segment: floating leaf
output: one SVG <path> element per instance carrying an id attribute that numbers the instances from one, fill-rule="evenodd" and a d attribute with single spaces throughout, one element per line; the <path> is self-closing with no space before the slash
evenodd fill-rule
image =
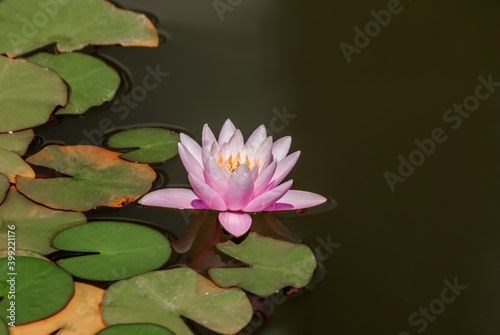
<path id="1" fill-rule="evenodd" d="M 12 60 L 4 56 L 0 56 L 0 133 L 2 133 L 30 128 L 46 123 L 49 119 L 56 106 L 66 104 L 67 96 L 67 88 L 65 84 L 58 74 L 51 70 L 45 69 L 37 65 L 24 60 Z M 4 23 L 4 19 L 0 17 L 0 26 Z M 6 2 L 0 0 L 0 8 Z M 0 31 L 4 31 L 1 27 Z"/>
<path id="2" fill-rule="evenodd" d="M 15 257 L 15 269 L 11 270 L 12 263 L 8 264 L 10 258 L 4 258 L 0 259 L 0 297 L 4 297 L 0 302 L 0 316 L 8 322 L 11 321 L 8 317 L 9 313 L 8 309 L 11 305 L 10 301 L 15 301 L 15 326 L 42 319 L 54 314 L 63 308 L 73 295 L 73 281 L 71 276 L 63 270 L 42 259 L 20 256 L 22 257 Z M 8 298 L 12 290 L 15 290 L 15 299 Z M 18 275 L 12 275 L 13 270 Z M 14 278 L 14 281 L 7 281 Z M 13 282 L 15 282 L 14 286 L 11 286 Z"/>
<path id="3" fill-rule="evenodd" d="M 181 316 L 187 318 L 204 326 L 211 330 L 224 334 L 235 334 L 245 326 L 251 319 L 253 312 L 251 304 L 243 291 L 237 288 L 223 289 L 190 268 L 177 268 L 169 270 L 156 271 L 114 283 L 107 291 L 102 302 L 102 313 L 104 322 L 108 325 L 127 323 L 152 323 L 161 325 L 168 328 L 178 335 L 192 334 L 191 329 L 182 321 Z"/>
<path id="4" fill-rule="evenodd" d="M 32 141 L 34 137 L 34 133 L 32 129 L 27 129 L 27 130 L 16 132 L 0 134 L 0 148 L 3 148 L 13 152 L 21 157 L 25 154 L 28 147 Z"/>
<path id="5" fill-rule="evenodd" d="M 10 186 L 10 182 L 8 178 L 3 174 L 0 173 L 0 204 L 3 202 L 8 191 Z M 0 244 L 0 245 L 4 245 L 2 244 Z M 1 225 L 0 228 L 1 230 Z"/>
<path id="6" fill-rule="evenodd" d="M 10 335 L 19 335 L 50 334 L 60 329 L 62 330 L 57 335 L 94 335 L 105 327 L 101 317 L 100 304 L 105 291 L 102 289 L 84 283 L 74 282 L 74 295 L 64 309 L 53 315 L 47 318 L 27 324 L 10 328 Z"/>
<path id="7" fill-rule="evenodd" d="M 120 78 L 115 70 L 102 61 L 91 56 L 79 53 L 74 53 L 54 55 L 47 53 L 39 53 L 27 59 L 42 66 L 50 68 L 57 72 L 66 82 L 70 88 L 70 93 L 68 102 L 66 106 L 57 110 L 56 114 L 84 114 L 91 106 L 97 106 L 113 98 L 120 84 Z"/>
<path id="8" fill-rule="evenodd" d="M 0 245 L 6 245 L 7 237 L 7 225 L 15 225 L 16 245 L 17 249 L 21 249 L 30 250 L 45 255 L 50 253 L 56 251 L 51 245 L 52 238 L 59 232 L 69 227 L 87 222 L 84 214 L 76 212 L 69 212 L 53 210 L 37 204 L 29 200 L 12 188 L 0 208 Z"/>
<path id="9" fill-rule="evenodd" d="M 176 335 L 167 329 L 161 326 L 152 324 L 122 324 L 120 325 L 115 325 L 107 328 L 103 330 L 95 335 Z"/>
<path id="10" fill-rule="evenodd" d="M 16 183 L 16 176 L 22 176 L 28 178 L 35 178 L 35 174 L 33 170 L 24 160 L 14 153 L 8 150 L 0 148 L 0 173 L 4 174 L 8 178 L 11 183 Z"/>
<path id="11" fill-rule="evenodd" d="M 61 0 L 53 1 L 31 0 L 1 0 L 0 5 L 0 53 L 6 53 L 12 56 L 17 56 L 50 44 L 57 42 L 57 49 L 64 52 L 80 49 L 89 44 L 105 45 L 118 44 L 125 46 L 137 46 L 156 47 L 159 42 L 157 31 L 149 19 L 144 15 L 121 9 L 104 0 Z"/>
<path id="12" fill-rule="evenodd" d="M 6 322 L 2 319 L 0 317 L 0 335 L 9 335 L 8 328 Z"/>
<path id="13" fill-rule="evenodd" d="M 48 167 L 71 177 L 40 179 L 31 179 L 18 177 L 17 189 L 32 200 L 53 208 L 83 211 L 89 210 L 98 206 L 121 207 L 135 200 L 147 192 L 151 187 L 156 175 L 153 169 L 147 165 L 127 162 L 119 158 L 119 154 L 99 147 L 83 145 L 77 146 L 62 146 L 52 145 L 46 147 L 41 151 L 27 159 L 27 163 Z"/>
<path id="14" fill-rule="evenodd" d="M 106 281 L 127 278 L 153 270 L 165 264 L 170 256 L 170 245 L 166 237 L 159 232 L 148 227 L 128 223 L 99 221 L 73 227 L 63 231 L 56 236 L 53 241 L 53 246 L 57 249 L 80 252 L 96 252 L 100 254 L 87 255 L 68 258 L 57 261 L 57 264 L 75 276 L 92 280 Z"/>
<path id="15" fill-rule="evenodd" d="M 53 265 L 56 265 L 52 261 L 42 255 L 39 254 L 32 251 L 17 249 L 16 247 L 15 253 L 15 257 L 19 257 L 21 256 L 26 257 L 37 258 L 45 261 Z M 8 257 L 9 250 L 2 250 L 4 251 L 0 251 L 0 258 Z M 16 246 L 18 245 L 16 242 Z"/>
<path id="16" fill-rule="evenodd" d="M 310 248 L 304 245 L 275 240 L 251 232 L 244 241 L 239 244 L 229 241 L 216 245 L 217 249 L 230 256 L 251 265 L 250 267 L 228 268 L 216 268 L 209 270 L 210 277 L 219 285 L 223 287 L 239 286 L 247 291 L 260 296 L 269 296 L 285 286 L 292 286 L 298 288 L 303 287 L 308 284 L 316 267 L 316 261 Z"/>
<path id="17" fill-rule="evenodd" d="M 120 132 L 110 137 L 108 141 L 108 146 L 112 148 L 139 148 L 139 149 L 123 154 L 120 157 L 127 160 L 144 163 L 154 163 L 166 161 L 176 155 L 178 151 L 179 133 L 167 129 L 157 128 L 139 128 Z"/>

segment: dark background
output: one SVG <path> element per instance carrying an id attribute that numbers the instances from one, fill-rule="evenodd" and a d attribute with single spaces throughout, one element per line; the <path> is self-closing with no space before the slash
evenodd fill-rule
<path id="1" fill-rule="evenodd" d="M 97 53 L 120 69 L 125 80 L 114 102 L 116 107 L 125 106 L 135 86 L 141 86 L 149 66 L 171 74 L 132 109 L 127 117 L 108 108 L 91 111 L 83 118 L 66 117 L 36 131 L 46 142 L 59 141 L 72 145 L 89 141 L 88 133 L 98 145 L 100 134 L 120 127 L 157 123 L 184 129 L 200 141 L 202 126 L 208 122 L 216 133 L 228 117 L 248 136 L 260 124 L 270 125 L 275 115 L 273 109 L 296 116 L 281 129 L 274 131 L 274 137 L 293 136 L 292 150 L 302 150 L 302 155 L 291 175 L 295 188 L 316 192 L 337 199 L 337 209 L 318 208 L 319 213 L 282 218 L 283 223 L 303 242 L 313 247 L 328 239 L 341 245 L 323 261 L 312 285 L 275 308 L 255 334 L 407 334 L 477 334 L 500 334 L 500 242 L 499 201 L 500 87 L 454 130 L 442 119 L 445 111 L 475 93 L 479 75 L 500 82 L 500 1 L 402 0 L 397 14 L 348 63 L 339 46 L 342 41 L 354 46 L 355 26 L 362 28 L 374 18 L 369 12 L 387 9 L 388 1 L 365 1 L 235 0 L 221 21 L 211 0 L 113 1 L 124 8 L 145 12 L 152 17 L 164 39 L 158 49 L 103 47 Z M 387 171 L 398 174 L 399 154 L 406 158 L 417 148 L 414 141 L 429 138 L 434 128 L 442 128 L 448 139 L 435 147 L 435 151 L 391 192 L 383 174 Z M 95 218 L 112 216 L 140 220 L 164 227 L 178 236 L 186 226 L 179 213 L 130 206 L 119 211 L 95 211 L 89 215 Z M 411 325 L 408 317 L 441 296 L 445 280 L 455 281 L 468 287 L 423 329 L 423 322 Z M 187 184 L 187 176 L 178 157 L 159 167 L 168 175 L 162 187 Z"/>

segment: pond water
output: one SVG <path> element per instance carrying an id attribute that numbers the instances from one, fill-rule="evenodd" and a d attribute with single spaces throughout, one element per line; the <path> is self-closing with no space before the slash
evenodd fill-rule
<path id="1" fill-rule="evenodd" d="M 311 285 L 281 303 L 267 303 L 268 318 L 253 334 L 421 334 L 497 334 L 500 329 L 500 232 L 499 212 L 500 194 L 500 127 L 498 86 L 484 84 L 490 79 L 500 81 L 498 16 L 500 3 L 493 1 L 466 2 L 394 1 L 347 1 L 237 0 L 220 18 L 212 1 L 120 0 L 114 4 L 150 14 L 164 40 L 158 48 L 103 47 L 92 52 L 118 67 L 124 80 L 112 109 L 110 105 L 92 110 L 83 117 L 63 117 L 35 130 L 44 143 L 61 142 L 70 145 L 89 142 L 101 145 L 101 137 L 119 128 L 148 124 L 167 125 L 190 133 L 199 141 L 203 124 L 208 123 L 217 132 L 228 117 L 248 136 L 259 124 L 265 124 L 276 138 L 292 135 L 292 149 L 303 152 L 290 177 L 294 179 L 294 188 L 315 192 L 336 199 L 339 206 L 325 205 L 306 214 L 287 215 L 280 219 L 301 242 L 322 251 L 320 265 Z M 178 238 L 188 225 L 180 212 L 132 205 L 121 209 L 99 209 L 86 213 L 90 220 L 110 218 L 156 225 Z M 155 187 L 187 186 L 189 180 L 178 156 L 156 168 L 164 173 Z M 363 41 L 354 28 L 363 29 L 376 16 L 385 23 L 368 25 L 370 36 Z M 143 90 L 145 76 L 156 72 L 157 88 Z M 472 112 L 446 112 L 455 104 L 466 104 Z M 477 85 L 483 85 L 480 93 L 489 97 L 474 100 Z"/>

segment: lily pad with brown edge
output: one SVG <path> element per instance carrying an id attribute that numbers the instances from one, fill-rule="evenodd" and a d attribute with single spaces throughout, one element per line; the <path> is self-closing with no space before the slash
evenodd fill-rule
<path id="1" fill-rule="evenodd" d="M 243 291 L 238 288 L 225 289 L 219 287 L 209 280 L 190 268 L 182 267 L 174 269 L 155 271 L 112 284 L 105 293 L 102 303 L 102 313 L 104 322 L 109 326 L 126 323 L 150 323 L 162 325 L 178 335 L 194 334 L 191 330 L 183 321 L 181 317 L 189 319 L 213 331 L 224 334 L 235 334 L 248 324 L 252 317 L 253 311 L 251 304 Z"/>
<path id="2" fill-rule="evenodd" d="M 67 258 L 57 261 L 57 264 L 76 277 L 92 280 L 109 281 L 127 278 L 157 269 L 167 262 L 171 254 L 170 245 L 167 238 L 161 233 L 149 227 L 124 222 L 102 221 L 98 221 L 72 227 L 61 232 L 54 238 L 52 244 L 55 248 L 68 251 L 98 253 Z"/>
<path id="3" fill-rule="evenodd" d="M 8 193 L 6 199 L 0 206 L 0 245 L 6 245 L 8 236 L 8 225 L 15 227 L 17 249 L 21 249 L 30 250 L 45 255 L 57 251 L 51 245 L 52 238 L 61 231 L 72 226 L 78 225 L 87 222 L 85 214 L 77 212 L 53 210 L 35 203 L 26 198 L 15 189 L 11 189 Z"/>
<path id="4" fill-rule="evenodd" d="M 35 173 L 31 167 L 20 157 L 11 151 L 0 148 L 0 173 L 4 174 L 8 178 L 11 183 L 16 183 L 16 176 L 22 176 L 29 179 L 35 178 Z"/>
<path id="5" fill-rule="evenodd" d="M 125 324 L 115 325 L 102 330 L 95 335 L 176 335 L 170 331 L 166 328 L 162 326 L 153 324 L 141 323 L 136 324 Z"/>
<path id="6" fill-rule="evenodd" d="M 67 89 L 66 85 L 59 75 L 55 72 L 24 60 L 13 60 L 0 55 L 0 133 L 4 133 L 16 131 L 34 127 L 46 123 L 57 106 L 62 106 L 66 104 L 67 98 Z M 0 1 L 0 7 L 4 5 L 5 1 Z M 4 20 L 0 18 L 0 25 L 4 24 Z M 0 31 L 4 31 L 1 27 Z"/>
<path id="7" fill-rule="evenodd" d="M 10 182 L 9 180 L 4 174 L 0 173 L 0 204 L 2 204 L 10 187 Z"/>
<path id="8" fill-rule="evenodd" d="M 0 5 L 0 53 L 6 53 L 10 56 L 17 56 L 50 44 L 55 43 L 58 50 L 64 52 L 78 50 L 90 44 L 101 45 L 107 45 L 118 44 L 124 46 L 135 46 L 156 47 L 159 42 L 158 34 L 152 22 L 144 15 L 127 10 L 119 9 L 109 2 L 102 0 L 59 0 L 55 1 L 33 0 L 1 0 Z"/>
<path id="9" fill-rule="evenodd" d="M 159 128 L 139 128 L 123 131 L 115 134 L 108 139 L 108 146 L 112 148 L 123 149 L 133 148 L 134 150 L 123 154 L 119 157 L 131 161 L 145 163 L 157 163 L 165 161 L 173 157 L 178 154 L 179 133 L 167 129 Z"/>
<path id="10" fill-rule="evenodd" d="M 112 100 L 120 84 L 120 77 L 115 70 L 99 59 L 85 54 L 77 53 L 62 54 L 56 55 L 45 53 L 40 53 L 28 58 L 29 61 L 54 70 L 66 81 L 70 88 L 69 100 L 66 106 L 57 110 L 55 114 L 84 114 L 90 107 L 100 105 L 105 102 Z"/>
<path id="11" fill-rule="evenodd" d="M 106 327 L 102 320 L 100 304 L 104 295 L 105 290 L 91 285 L 78 282 L 74 282 L 74 295 L 66 306 L 59 312 L 47 318 L 36 321 L 31 323 L 10 328 L 10 335 L 51 334 L 59 329 L 58 335 L 93 335 Z"/>
<path id="12" fill-rule="evenodd" d="M 32 129 L 27 129 L 27 130 L 9 133 L 0 134 L 0 148 L 6 149 L 13 152 L 19 156 L 23 156 L 26 152 L 34 137 L 34 133 Z"/>
<path id="13" fill-rule="evenodd" d="M 8 322 L 11 321 L 9 308 L 13 305 L 11 302 L 15 302 L 15 324 L 16 326 L 39 320 L 50 316 L 61 310 L 73 296 L 73 279 L 66 271 L 41 259 L 29 257 L 16 256 L 14 263 L 10 258 L 0 258 L 0 297 L 3 298 L 0 302 L 0 317 Z M 15 298 L 12 296 L 14 291 Z"/>
<path id="14" fill-rule="evenodd" d="M 261 296 L 268 296 L 287 286 L 298 288 L 303 287 L 309 283 L 317 264 L 313 253 L 309 247 L 305 245 L 276 240 L 253 233 L 250 233 L 244 241 L 239 244 L 229 241 L 215 245 L 218 250 L 236 259 L 249 265 L 248 267 L 224 268 L 214 268 L 209 270 L 209 275 L 215 283 L 222 287 L 238 286 L 249 292 Z"/>
<path id="15" fill-rule="evenodd" d="M 123 207 L 149 191 L 156 176 L 155 171 L 149 166 L 145 164 L 138 164 L 125 161 L 119 158 L 120 154 L 99 147 L 88 145 L 66 146 L 51 145 L 44 148 L 33 156 L 28 157 L 26 161 L 31 164 L 50 168 L 70 177 L 51 178 L 41 179 L 43 178 L 30 179 L 22 177 L 17 177 L 17 189 L 26 196 L 34 201 L 55 209 L 82 211 L 90 210 L 98 206 Z"/>

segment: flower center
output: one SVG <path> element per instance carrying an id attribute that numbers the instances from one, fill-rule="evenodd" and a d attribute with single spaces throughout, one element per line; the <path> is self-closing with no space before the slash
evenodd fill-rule
<path id="1" fill-rule="evenodd" d="M 223 162 L 222 153 L 221 153 L 216 161 L 216 162 L 220 168 L 224 167 L 228 168 L 229 171 L 232 172 L 242 164 L 244 164 L 251 168 L 254 166 L 259 166 L 259 159 L 254 160 L 253 165 L 249 160 L 248 156 L 245 156 L 245 161 L 242 160 L 240 152 L 238 152 L 238 153 L 234 159 L 233 161 L 232 154 L 231 154 L 227 160 Z"/>

